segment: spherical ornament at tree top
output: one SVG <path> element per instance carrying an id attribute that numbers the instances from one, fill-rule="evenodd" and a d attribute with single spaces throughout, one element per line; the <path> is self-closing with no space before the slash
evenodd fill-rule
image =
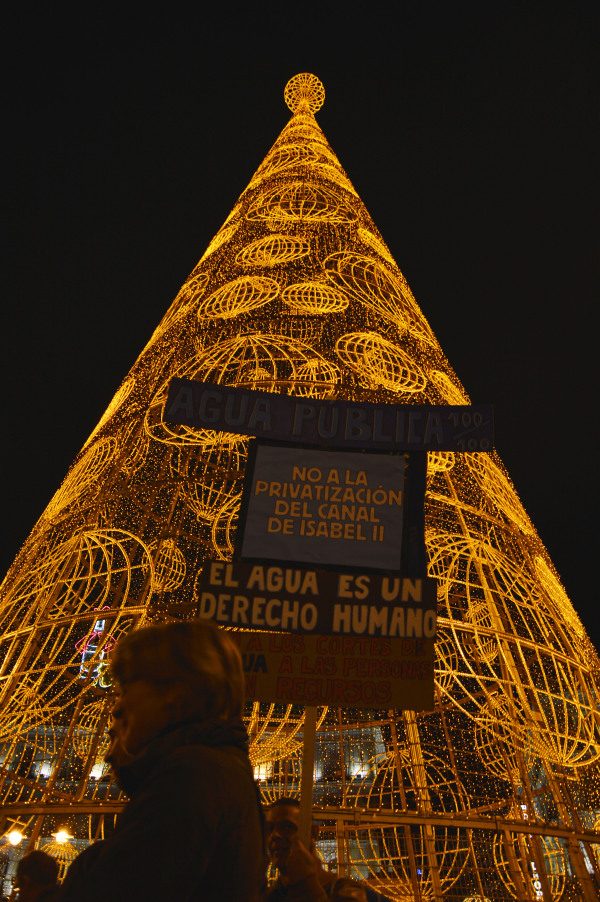
<path id="1" fill-rule="evenodd" d="M 284 94 L 284 98 L 287 106 L 294 113 L 304 110 L 308 110 L 313 114 L 320 109 L 324 102 L 325 96 L 324 86 L 317 77 L 309 73 L 300 73 L 289 80 L 285 87 Z"/>

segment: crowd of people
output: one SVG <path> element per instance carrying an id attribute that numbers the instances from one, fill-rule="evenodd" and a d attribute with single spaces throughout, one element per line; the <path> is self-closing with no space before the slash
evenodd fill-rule
<path id="1" fill-rule="evenodd" d="M 106 757 L 129 800 L 111 836 L 89 846 L 73 861 L 61 886 L 58 882 L 58 867 L 52 857 L 37 849 L 20 860 L 15 880 L 18 902 L 134 902 L 140 900 L 223 902 L 342 902 L 385 902 L 385 898 L 363 883 L 326 871 L 315 847 L 316 829 L 308 849 L 298 838 L 300 803 L 294 798 L 278 799 L 263 816 L 260 796 L 248 755 L 248 736 L 242 720 L 244 677 L 240 654 L 230 636 L 208 620 L 153 625 L 130 633 L 118 643 L 111 657 L 111 670 L 117 691 L 109 734 L 111 741 Z M 269 858 L 278 875 L 275 883 L 268 887 L 266 877 Z"/>

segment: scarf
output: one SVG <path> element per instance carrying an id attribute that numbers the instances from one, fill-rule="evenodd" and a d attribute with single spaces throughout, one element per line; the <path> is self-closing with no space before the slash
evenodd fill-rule
<path id="1" fill-rule="evenodd" d="M 248 743 L 248 734 L 240 717 L 227 720 L 210 721 L 206 722 L 186 721 L 175 725 L 171 725 L 149 742 L 133 760 L 115 770 L 117 782 L 130 799 L 134 798 L 156 765 L 174 749 L 187 745 L 197 745 L 214 748 L 223 747 L 237 748 L 244 752 L 247 759 Z"/>

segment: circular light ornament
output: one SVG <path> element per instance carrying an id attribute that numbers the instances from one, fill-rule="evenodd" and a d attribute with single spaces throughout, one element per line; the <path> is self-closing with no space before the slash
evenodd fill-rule
<path id="1" fill-rule="evenodd" d="M 135 377 L 129 376 L 120 387 L 116 393 L 104 414 L 86 442 L 86 446 L 90 443 L 92 439 L 101 429 L 123 405 L 132 392 L 135 386 Z"/>
<path id="2" fill-rule="evenodd" d="M 101 478 L 105 476 L 114 460 L 117 450 L 117 441 L 113 438 L 104 438 L 92 445 L 73 467 L 58 490 L 52 498 L 43 514 L 43 518 L 53 521 L 57 519 L 61 513 L 75 501 L 84 499 L 87 504 L 97 492 L 101 485 Z"/>
<path id="3" fill-rule="evenodd" d="M 152 543 L 149 548 L 154 565 L 154 589 L 164 592 L 171 591 L 179 587 L 184 581 L 186 573 L 186 563 L 184 554 L 177 546 L 173 539 L 165 539 L 161 541 Z M 150 570 L 150 564 L 147 560 L 143 566 L 145 574 Z"/>
<path id="4" fill-rule="evenodd" d="M 292 77 L 287 83 L 284 90 L 284 97 L 286 105 L 294 113 L 309 111 L 314 114 L 322 107 L 325 99 L 325 90 L 323 84 L 315 75 L 308 73 L 301 73 Z"/>
<path id="5" fill-rule="evenodd" d="M 395 266 L 396 264 L 389 250 L 383 242 L 378 237 L 368 230 L 359 227 L 358 232 L 359 238 L 370 248 L 389 263 Z"/>
<path id="6" fill-rule="evenodd" d="M 181 481 L 185 502 L 199 519 L 211 523 L 231 498 L 239 496 L 245 461 L 245 446 L 231 445 L 226 441 L 211 448 L 204 449 L 197 446 L 175 447 L 171 461 L 171 470 Z"/>
<path id="7" fill-rule="evenodd" d="M 312 281 L 291 284 L 282 293 L 282 298 L 290 307 L 292 312 L 297 314 L 320 315 L 341 312 L 346 309 L 349 303 L 349 299 L 336 289 L 322 282 Z"/>
<path id="8" fill-rule="evenodd" d="M 501 611 L 510 603 L 511 615 L 510 630 L 516 636 L 521 635 L 530 642 L 537 637 L 532 631 L 535 620 L 534 609 L 539 598 L 534 582 L 523 566 L 518 566 L 506 555 L 480 537 L 427 530 L 425 536 L 429 557 L 429 573 L 438 579 L 440 588 L 438 598 L 446 607 L 446 614 L 452 620 L 471 625 L 474 639 L 481 659 L 487 663 L 497 658 L 498 650 L 496 635 Z"/>
<path id="9" fill-rule="evenodd" d="M 108 732 L 109 706 L 105 697 L 93 701 L 84 706 L 80 711 L 76 728 L 73 734 L 72 745 L 75 754 L 83 760 L 87 759 L 93 746 L 96 742 L 94 765 L 103 761 L 104 755 L 108 750 L 110 743 Z"/>
<path id="10" fill-rule="evenodd" d="M 523 562 L 515 561 L 481 537 L 427 530 L 425 535 L 429 558 L 429 575 L 438 578 L 439 615 L 450 618 L 460 656 L 450 700 L 480 725 L 486 697 L 498 691 L 512 697 L 513 744 L 518 741 L 517 730 L 527 723 L 527 731 L 522 733 L 525 753 L 565 767 L 585 766 L 600 757 L 600 734 L 593 688 L 593 677 L 574 648 L 561 641 L 558 649 L 549 628 L 544 594 Z"/>
<path id="11" fill-rule="evenodd" d="M 333 363 L 320 359 L 310 359 L 299 366 L 297 373 L 296 391 L 299 396 L 319 398 L 331 398 L 335 397 L 337 385 L 340 378 L 339 368 Z"/>
<path id="12" fill-rule="evenodd" d="M 46 759 L 51 758 L 54 753 L 55 743 L 51 728 L 46 729 L 42 724 L 48 721 L 49 711 L 42 707 L 36 687 L 32 684 L 26 685 L 23 679 L 14 692 L 4 697 L 0 696 L 3 710 L 0 716 L 0 752 L 6 752 L 5 744 L 14 744 L 19 740 L 28 743 L 28 734 L 32 735 L 32 744 L 37 749 L 43 749 L 42 758 Z"/>
<path id="13" fill-rule="evenodd" d="M 464 455 L 468 467 L 475 476 L 493 508 L 498 509 L 524 533 L 530 535 L 534 532 L 533 526 L 519 499 L 518 495 L 507 477 L 489 455 L 484 453 L 470 453 Z"/>
<path id="14" fill-rule="evenodd" d="M 336 351 L 341 360 L 350 368 L 373 384 L 397 393 L 412 394 L 423 390 L 427 380 L 419 368 L 403 350 L 376 333 L 355 332 L 343 335 L 336 344 Z"/>
<path id="15" fill-rule="evenodd" d="M 349 179 L 340 171 L 336 168 L 327 164 L 314 165 L 313 172 L 315 175 L 319 175 L 331 181 L 343 189 L 348 191 L 358 197 L 357 193 Z"/>
<path id="16" fill-rule="evenodd" d="M 317 152 L 311 147 L 304 144 L 293 144 L 284 144 L 272 152 L 258 170 L 249 187 L 253 187 L 261 181 L 270 176 L 281 171 L 301 165 L 312 164 L 316 163 L 319 158 Z"/>
<path id="17" fill-rule="evenodd" d="M 207 272 L 202 272 L 191 276 L 182 287 L 180 291 L 151 337 L 146 347 L 150 347 L 153 343 L 163 336 L 174 323 L 188 313 L 191 308 L 196 304 L 206 288 L 210 278 Z"/>
<path id="18" fill-rule="evenodd" d="M 178 377 L 223 385 L 238 386 L 257 390 L 276 391 L 282 388 L 291 393 L 296 391 L 296 382 L 305 382 L 299 375 L 300 367 L 312 359 L 326 361 L 308 344 L 289 336 L 252 332 L 226 339 L 203 350 L 179 369 L 162 385 L 153 398 L 145 418 L 145 428 L 148 435 L 158 441 L 176 445 L 200 445 L 205 448 L 226 443 L 237 444 L 247 441 L 244 436 L 170 423 L 163 416 L 171 378 Z"/>
<path id="19" fill-rule="evenodd" d="M 428 475 L 443 472 L 447 472 L 455 467 L 456 459 L 454 452 L 450 451 L 445 452 L 437 451 L 429 451 L 427 454 L 427 469 Z"/>
<path id="20" fill-rule="evenodd" d="M 438 370 L 429 371 L 429 379 L 438 389 L 444 401 L 450 405 L 465 405 L 469 403 L 468 396 L 459 388 L 458 388 L 446 374 Z"/>
<path id="21" fill-rule="evenodd" d="M 6 639 L 11 631 L 23 635 L 51 624 L 53 620 L 78 616 L 78 620 L 98 618 L 94 611 L 106 607 L 111 609 L 133 607 L 145 581 L 144 573 L 149 561 L 149 551 L 143 541 L 127 531 L 115 529 L 104 530 L 90 529 L 74 535 L 62 542 L 42 544 L 22 578 L 13 586 L 0 607 L 0 630 Z M 43 654 L 39 645 L 38 654 Z"/>
<path id="22" fill-rule="evenodd" d="M 448 690 L 458 669 L 458 657 L 455 636 L 448 631 L 442 629 L 438 629 L 435 645 L 435 654 L 434 673 L 435 683 L 442 692 Z"/>
<path id="23" fill-rule="evenodd" d="M 78 855 L 78 850 L 69 840 L 73 838 L 67 831 L 61 829 L 57 833 L 53 834 L 54 840 L 41 847 L 41 851 L 45 852 L 55 858 L 59 866 L 59 880 L 63 880 L 69 867 L 72 862 Z"/>
<path id="24" fill-rule="evenodd" d="M 212 240 L 206 250 L 200 262 L 201 262 L 221 247 L 231 239 L 239 227 L 240 223 L 234 223 L 233 225 L 223 227 Z"/>
<path id="25" fill-rule="evenodd" d="M 518 750 L 523 751 L 525 726 L 516 707 L 508 697 L 492 692 L 481 707 L 475 732 L 475 742 L 478 753 L 487 771 L 504 780 L 512 779 L 520 784 L 520 776 L 518 758 Z"/>
<path id="26" fill-rule="evenodd" d="M 350 224 L 357 220 L 358 215 L 352 205 L 339 197 L 334 190 L 323 185 L 311 184 L 305 181 L 294 181 L 283 186 L 279 185 L 264 194 L 260 194 L 247 213 L 247 219 L 251 221 L 271 221 L 275 223 L 301 224 L 306 225 L 328 223 Z"/>
<path id="27" fill-rule="evenodd" d="M 243 719 L 250 737 L 249 755 L 252 766 L 271 763 L 287 756 L 292 756 L 302 748 L 302 733 L 305 717 L 305 708 L 300 705 L 256 702 L 246 702 Z M 322 706 L 318 709 L 317 728 L 322 724 L 328 709 Z"/>
<path id="28" fill-rule="evenodd" d="M 284 386 L 290 391 L 295 391 L 299 368 L 310 360 L 325 360 L 311 347 L 287 336 L 256 333 L 238 336 L 218 344 L 206 352 L 202 363 L 203 377 L 205 381 L 228 385 L 235 385 L 252 389 L 273 391 Z"/>
<path id="29" fill-rule="evenodd" d="M 437 341 L 415 300 L 406 281 L 398 269 L 394 267 L 394 272 L 381 261 L 363 254 L 345 250 L 332 253 L 324 260 L 323 267 L 327 277 L 334 285 L 368 308 L 379 317 L 383 317 L 401 332 L 408 330 L 415 338 L 437 348 Z"/>
<path id="30" fill-rule="evenodd" d="M 577 635 L 581 638 L 585 636 L 585 631 L 581 622 L 566 593 L 559 581 L 545 561 L 539 554 L 534 560 L 534 565 L 535 571 L 542 586 L 560 613 Z"/>
<path id="31" fill-rule="evenodd" d="M 310 242 L 305 238 L 290 236 L 282 234 L 274 234 L 253 242 L 237 254 L 236 262 L 245 266 L 272 266 L 301 258 L 307 255 L 310 251 Z"/>
<path id="32" fill-rule="evenodd" d="M 275 280 L 256 276 L 243 276 L 224 285 L 208 297 L 198 309 L 198 319 L 231 319 L 239 315 L 250 312 L 263 306 L 276 298 L 279 292 L 279 285 Z"/>
<path id="33" fill-rule="evenodd" d="M 530 838 L 525 833 L 513 831 L 494 834 L 492 842 L 495 868 L 510 895 L 515 899 L 523 898 L 521 891 L 515 884 L 515 865 L 518 867 L 522 883 L 529 891 L 527 898 L 546 899 L 542 892 L 542 885 L 534 864 L 534 856 Z M 551 835 L 541 835 L 540 840 L 546 878 L 550 891 L 549 899 L 558 900 L 563 896 L 572 867 L 568 859 L 563 840 Z M 522 818 L 522 813 L 512 810 L 512 819 Z"/>
<path id="34" fill-rule="evenodd" d="M 377 818 L 377 811 L 395 809 L 401 804 L 403 813 L 419 813 L 419 818 L 411 828 L 413 861 L 406 847 L 403 826 L 366 826 L 360 842 L 349 846 L 349 862 L 356 867 L 367 867 L 371 875 L 380 872 L 381 862 L 385 860 L 389 875 L 398 883 L 375 883 L 374 887 L 386 893 L 395 885 L 410 887 L 413 876 L 419 881 L 420 896 L 424 900 L 432 900 L 436 897 L 429 857 L 428 843 L 434 841 L 438 868 L 438 875 L 444 898 L 463 872 L 469 861 L 469 841 L 465 830 L 452 825 L 451 816 L 461 811 L 463 790 L 448 764 L 422 747 L 417 754 L 423 758 L 420 763 L 406 746 L 399 746 L 397 760 L 394 753 L 381 754 L 366 762 L 366 775 L 359 774 L 351 780 L 347 790 L 353 808 L 364 810 L 363 819 L 367 811 Z M 431 810 L 448 815 L 448 827 L 437 823 L 426 826 L 427 814 L 423 810 L 425 797 L 431 805 Z M 400 897 L 407 900 L 415 898 L 412 892 Z M 417 875 L 412 870 L 416 863 Z"/>

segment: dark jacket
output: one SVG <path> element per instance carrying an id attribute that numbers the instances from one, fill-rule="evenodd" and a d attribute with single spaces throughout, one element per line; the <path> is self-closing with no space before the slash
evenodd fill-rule
<path id="1" fill-rule="evenodd" d="M 264 902 L 328 902 L 336 900 L 336 888 L 338 881 L 338 875 L 321 869 L 319 873 L 285 887 L 279 879 L 265 894 Z M 388 897 L 384 896 L 363 882 L 362 886 L 365 892 L 368 902 L 391 902 Z"/>
<path id="2" fill-rule="evenodd" d="M 37 902 L 60 902 L 61 896 L 61 890 L 60 885 L 56 885 L 56 886 L 45 889 L 37 898 Z"/>
<path id="3" fill-rule="evenodd" d="M 247 752 L 247 735 L 241 721 L 203 725 L 192 723 L 182 725 L 154 739 L 133 762 L 119 771 L 119 783 L 130 798 L 112 836 L 87 848 L 71 865 L 63 885 L 61 902 L 133 902 L 137 900 L 164 902 L 255 902 L 264 878 L 263 832 L 257 790 Z"/>

